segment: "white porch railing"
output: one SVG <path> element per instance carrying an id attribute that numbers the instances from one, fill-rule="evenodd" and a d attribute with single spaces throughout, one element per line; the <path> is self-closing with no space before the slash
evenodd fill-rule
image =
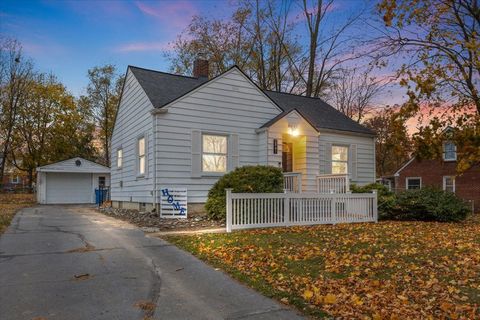
<path id="1" fill-rule="evenodd" d="M 237 229 L 260 228 L 267 227 L 343 223 L 366 222 L 374 222 L 378 221 L 377 204 L 377 194 L 339 194 L 297 193 L 231 193 L 231 189 L 227 189 L 226 204 L 227 214 L 226 225 L 227 233 Z"/>
<path id="2" fill-rule="evenodd" d="M 328 174 L 322 175 L 317 176 L 317 192 L 322 194 L 329 193 L 348 193 L 350 190 L 350 182 L 348 174 Z"/>
<path id="3" fill-rule="evenodd" d="M 298 193 L 302 192 L 302 174 L 298 172 L 285 172 L 283 173 L 284 179 L 284 189 L 286 192 L 293 193 Z"/>
<path id="4" fill-rule="evenodd" d="M 283 175 L 283 189 L 287 192 L 292 192 L 297 193 L 302 192 L 302 174 L 299 172 L 284 172 Z"/>

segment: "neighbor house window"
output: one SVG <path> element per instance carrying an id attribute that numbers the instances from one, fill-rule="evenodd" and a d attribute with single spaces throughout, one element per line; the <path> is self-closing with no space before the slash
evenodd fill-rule
<path id="1" fill-rule="evenodd" d="M 10 180 L 11 183 L 14 184 L 19 184 L 20 182 L 20 177 L 18 176 L 12 176 Z"/>
<path id="2" fill-rule="evenodd" d="M 219 135 L 214 135 L 204 134 L 202 137 L 202 172 L 217 172 L 221 173 L 226 172 L 227 168 L 227 136 Z"/>
<path id="3" fill-rule="evenodd" d="M 332 173 L 335 174 L 347 174 L 348 172 L 348 151 L 349 151 L 348 147 L 344 146 L 332 146 Z"/>
<path id="4" fill-rule="evenodd" d="M 443 190 L 446 191 L 454 193 L 455 191 L 455 177 L 451 176 L 444 176 L 443 179 Z"/>
<path id="5" fill-rule="evenodd" d="M 145 149 L 145 137 L 142 137 L 138 139 L 137 148 L 138 146 L 138 174 L 140 175 L 144 175 L 145 173 L 146 166 Z"/>
<path id="6" fill-rule="evenodd" d="M 452 142 L 445 142 L 443 145 L 443 159 L 446 161 L 452 161 L 456 160 L 457 157 L 456 152 L 456 147 L 454 143 Z"/>
<path id="7" fill-rule="evenodd" d="M 421 189 L 421 178 L 419 177 L 409 177 L 407 178 L 406 179 L 406 189 L 408 190 Z"/>
<path id="8" fill-rule="evenodd" d="M 117 168 L 122 168 L 123 162 L 123 151 L 122 149 L 118 149 L 117 152 Z"/>

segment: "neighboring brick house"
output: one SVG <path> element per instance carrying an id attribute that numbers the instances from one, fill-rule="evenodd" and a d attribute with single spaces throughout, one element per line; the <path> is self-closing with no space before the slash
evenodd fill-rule
<path id="1" fill-rule="evenodd" d="M 394 189 L 398 191 L 410 189 L 418 189 L 427 186 L 433 186 L 441 188 L 444 190 L 453 192 L 459 197 L 471 203 L 476 213 L 480 210 L 480 166 L 478 165 L 472 167 L 460 175 L 456 171 L 457 160 L 456 147 L 452 142 L 446 141 L 443 145 L 443 155 L 442 159 L 430 160 L 420 160 L 413 158 L 408 161 L 398 170 L 394 173 Z"/>
<path id="2" fill-rule="evenodd" d="M 24 172 L 17 170 L 7 162 L 2 182 L 0 180 L 0 192 L 5 191 L 10 191 L 23 190 L 29 186 L 29 182 L 28 175 Z M 0 163 L 1 161 L 1 153 L 0 155 Z"/>

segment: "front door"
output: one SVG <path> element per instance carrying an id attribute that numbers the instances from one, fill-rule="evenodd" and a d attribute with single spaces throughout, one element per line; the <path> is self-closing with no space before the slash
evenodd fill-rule
<path id="1" fill-rule="evenodd" d="M 282 166 L 283 172 L 292 172 L 293 170 L 293 150 L 292 143 L 284 142 L 283 141 L 282 148 Z"/>

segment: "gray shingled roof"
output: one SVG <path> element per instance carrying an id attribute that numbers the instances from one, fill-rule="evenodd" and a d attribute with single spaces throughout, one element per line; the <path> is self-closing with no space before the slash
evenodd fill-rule
<path id="1" fill-rule="evenodd" d="M 267 96 L 284 111 L 284 112 L 262 126 L 263 127 L 268 127 L 286 114 L 295 109 L 313 126 L 318 130 L 322 129 L 326 129 L 355 132 L 360 133 L 374 135 L 372 131 L 352 120 L 319 98 L 312 98 L 291 94 L 268 91 L 264 91 Z M 155 108 L 161 108 L 176 99 L 184 95 L 208 81 L 208 78 L 201 78 L 189 77 L 129 66 L 129 67 L 144 90 L 146 94 Z"/>
<path id="2" fill-rule="evenodd" d="M 209 80 L 206 78 L 197 78 L 178 75 L 140 68 L 139 67 L 129 66 L 130 69 L 144 90 L 146 94 L 155 108 L 160 108 L 180 97 Z"/>
<path id="3" fill-rule="evenodd" d="M 349 118 L 321 99 L 271 91 L 263 91 L 285 112 L 271 120 L 261 127 L 268 127 L 282 117 L 294 109 L 295 109 L 314 126 L 317 130 L 326 129 L 348 131 L 374 135 L 372 131 Z"/>

